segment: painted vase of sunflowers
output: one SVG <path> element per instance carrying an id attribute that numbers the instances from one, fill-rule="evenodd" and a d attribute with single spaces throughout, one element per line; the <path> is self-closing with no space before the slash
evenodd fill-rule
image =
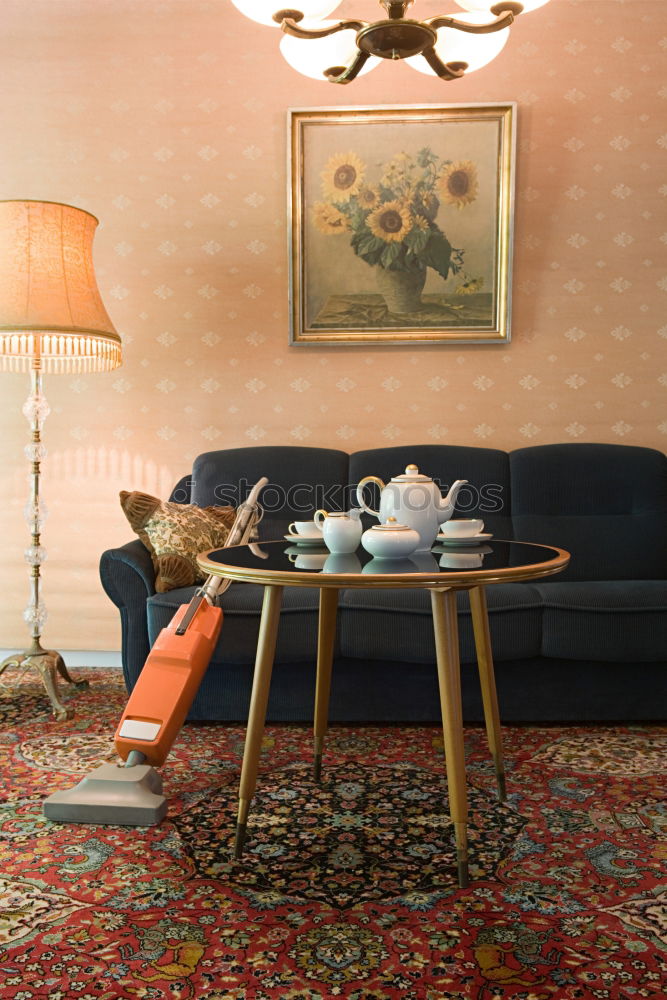
<path id="1" fill-rule="evenodd" d="M 427 272 L 425 267 L 419 269 L 401 270 L 386 268 L 381 265 L 375 265 L 375 276 L 378 290 L 383 297 L 389 312 L 396 314 L 407 314 L 420 310 L 422 303 L 422 293 L 425 285 Z"/>
<path id="2" fill-rule="evenodd" d="M 355 254 L 375 269 L 378 288 L 391 313 L 404 314 L 417 312 L 421 306 L 428 268 L 432 269 L 444 279 L 463 270 L 464 250 L 453 247 L 436 221 L 441 205 L 462 209 L 476 199 L 478 188 L 477 171 L 473 162 L 448 160 L 436 156 L 429 147 L 424 147 L 414 156 L 401 151 L 383 165 L 379 179 L 374 182 L 365 163 L 354 152 L 332 155 L 321 174 L 324 199 L 313 206 L 313 219 L 318 230 L 328 235 L 346 235 Z"/>

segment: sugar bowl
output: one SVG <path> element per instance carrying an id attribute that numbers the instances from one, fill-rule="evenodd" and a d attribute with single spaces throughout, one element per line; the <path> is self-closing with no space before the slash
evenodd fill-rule
<path id="1" fill-rule="evenodd" d="M 384 523 L 369 528 L 361 535 L 361 543 L 365 550 L 377 558 L 401 558 L 409 555 L 417 549 L 420 543 L 420 535 L 418 531 L 404 524 L 399 523 L 393 516 L 389 516 Z"/>

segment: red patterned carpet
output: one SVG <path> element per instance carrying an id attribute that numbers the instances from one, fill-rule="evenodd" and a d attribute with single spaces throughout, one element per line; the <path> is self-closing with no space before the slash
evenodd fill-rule
<path id="1" fill-rule="evenodd" d="M 89 670 L 90 691 L 72 694 L 77 715 L 67 723 L 53 722 L 37 681 L 23 682 L 19 694 L 0 694 L 0 992 L 1 1000 L 115 1000 L 197 998 L 205 1000 L 451 1000 L 664 999 L 667 980 L 667 892 L 659 881 L 667 866 L 666 729 L 655 727 L 506 727 L 504 733 L 509 801 L 500 806 L 482 729 L 466 730 L 471 807 L 472 884 L 466 891 L 457 888 L 440 735 L 437 728 L 334 727 L 328 736 L 322 785 L 311 782 L 311 733 L 301 726 L 269 726 L 244 859 L 230 858 L 244 730 L 220 725 L 187 726 L 163 772 L 170 808 L 164 824 L 154 828 L 65 826 L 43 819 L 41 800 L 54 789 L 69 787 L 98 763 L 115 758 L 111 736 L 125 699 L 119 672 Z"/>

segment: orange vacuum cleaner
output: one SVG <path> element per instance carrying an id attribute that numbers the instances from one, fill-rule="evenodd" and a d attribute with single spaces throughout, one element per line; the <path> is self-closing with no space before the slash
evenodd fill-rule
<path id="1" fill-rule="evenodd" d="M 211 575 L 195 593 L 189 604 L 181 605 L 168 626 L 160 632 L 135 685 L 115 733 L 115 746 L 124 765 L 109 763 L 101 765 L 71 789 L 54 793 L 45 800 L 43 810 L 45 817 L 58 822 L 142 826 L 155 825 L 163 820 L 168 804 L 162 793 L 162 779 L 155 769 L 164 763 L 181 728 L 200 685 L 221 631 L 223 610 L 214 604 L 216 598 L 232 581 Z M 247 543 L 262 514 L 256 498 L 268 480 L 264 477 L 254 486 L 245 502 L 240 506 L 224 547 Z"/>

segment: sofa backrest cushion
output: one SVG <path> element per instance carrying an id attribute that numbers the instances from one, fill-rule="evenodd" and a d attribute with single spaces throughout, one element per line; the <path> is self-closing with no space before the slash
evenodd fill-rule
<path id="1" fill-rule="evenodd" d="M 245 499 L 250 489 L 264 475 L 270 481 L 259 496 L 265 513 L 260 529 L 260 538 L 280 538 L 291 520 L 308 520 L 319 507 L 332 507 L 332 498 L 344 492 L 348 471 L 348 454 L 339 450 L 294 446 L 260 446 L 214 451 L 201 454 L 195 460 L 192 473 L 191 502 L 204 506 L 216 504 L 236 506 Z"/>
<path id="2" fill-rule="evenodd" d="M 192 473 L 189 473 L 180 479 L 174 487 L 168 499 L 172 502 L 187 504 L 191 502 Z"/>
<path id="3" fill-rule="evenodd" d="M 448 445 L 423 445 L 397 446 L 355 452 L 350 457 L 350 483 L 355 486 L 364 476 L 376 475 L 386 483 L 392 478 L 403 473 L 408 464 L 416 464 L 420 472 L 438 481 L 444 495 L 453 482 L 460 478 L 469 481 L 459 492 L 454 517 L 481 517 L 485 523 L 485 530 L 491 531 L 499 538 L 511 538 L 512 524 L 510 514 L 510 484 L 508 454 L 503 451 L 484 448 Z M 365 491 L 368 504 L 377 510 L 378 494 L 374 486 L 368 485 Z"/>
<path id="4" fill-rule="evenodd" d="M 559 578 L 575 580 L 660 579 L 667 577 L 667 457 L 657 450 L 627 445 L 573 443 L 527 447 L 510 453 L 513 525 L 515 539 L 559 546 L 571 552 L 570 566 Z"/>

